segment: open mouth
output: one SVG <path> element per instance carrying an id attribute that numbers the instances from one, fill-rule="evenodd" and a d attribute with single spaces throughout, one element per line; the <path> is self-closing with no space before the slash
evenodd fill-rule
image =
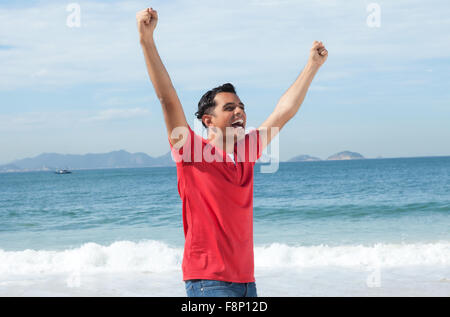
<path id="1" fill-rule="evenodd" d="M 244 128 L 244 123 L 243 119 L 240 119 L 235 121 L 230 125 L 234 128 Z"/>

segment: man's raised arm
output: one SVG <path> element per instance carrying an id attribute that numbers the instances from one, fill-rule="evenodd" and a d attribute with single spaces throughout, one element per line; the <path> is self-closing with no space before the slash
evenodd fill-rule
<path id="1" fill-rule="evenodd" d="M 322 42 L 314 41 L 313 45 L 310 51 L 310 55 L 307 63 L 303 70 L 296 80 L 282 96 L 278 102 L 273 112 L 258 129 L 260 131 L 262 146 L 262 150 L 266 147 L 281 129 L 297 112 L 302 104 L 311 83 L 318 70 L 326 60 L 328 56 L 328 52 L 325 48 Z"/>
<path id="2" fill-rule="evenodd" d="M 182 140 L 176 138 L 172 139 L 172 131 L 177 127 L 188 127 L 188 125 L 183 109 L 171 80 L 161 60 L 155 45 L 153 34 L 157 24 L 158 18 L 157 12 L 151 8 L 140 11 L 136 14 L 137 23 L 140 39 L 140 43 L 142 47 L 147 67 L 148 72 L 158 98 L 161 104 L 169 138 L 172 145 L 176 143 L 177 147 L 181 147 L 187 139 L 185 136 Z"/>

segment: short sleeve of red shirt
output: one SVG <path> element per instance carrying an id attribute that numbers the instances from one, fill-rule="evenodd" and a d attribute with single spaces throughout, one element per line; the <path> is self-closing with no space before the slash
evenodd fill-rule
<path id="1" fill-rule="evenodd" d="M 235 143 L 234 152 L 235 164 L 229 156 L 187 127 L 184 133 L 188 138 L 182 147 L 177 150 L 169 142 L 174 160 L 176 161 L 178 190 L 182 203 L 183 226 L 185 237 L 185 243 L 182 266 L 183 280 L 196 279 L 210 279 L 241 283 L 254 282 L 253 223 L 253 177 L 255 161 L 261 157 L 262 151 L 260 143 L 258 130 L 253 130 L 248 133 L 239 141 Z"/>

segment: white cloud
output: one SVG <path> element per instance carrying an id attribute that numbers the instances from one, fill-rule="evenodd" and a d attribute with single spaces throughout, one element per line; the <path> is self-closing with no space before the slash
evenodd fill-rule
<path id="1" fill-rule="evenodd" d="M 32 132 L 41 129 L 69 128 L 73 122 L 79 118 L 80 114 L 76 112 L 25 112 L 27 113 L 0 114 L 0 133 Z"/>
<path id="2" fill-rule="evenodd" d="M 89 117 L 83 120 L 88 122 L 95 121 L 102 121 L 121 120 L 135 118 L 149 115 L 150 111 L 146 109 L 141 108 L 127 109 L 117 109 L 109 109 L 101 111 L 97 115 Z"/>
<path id="3" fill-rule="evenodd" d="M 436 78 L 448 64 L 437 64 L 434 59 L 448 60 L 450 53 L 450 16 L 442 13 L 448 11 L 449 5 L 442 0 L 427 2 L 416 0 L 377 1 L 381 7 L 381 28 L 369 28 L 366 23 L 367 15 L 366 6 L 373 0 L 303 0 L 216 1 L 204 0 L 154 0 L 151 4 L 160 14 L 155 36 L 160 55 L 182 100 L 186 113 L 192 117 L 201 91 L 225 82 L 233 82 L 256 107 L 247 110 L 256 125 L 266 117 L 278 98 L 299 74 L 307 59 L 312 40 L 323 40 L 330 53 L 327 63 L 310 87 L 316 92 L 307 97 L 310 104 L 320 96 L 321 107 L 302 107 L 302 112 L 310 110 L 309 117 L 325 124 L 337 119 L 319 108 L 334 109 L 323 101 L 324 95 L 333 100 L 332 104 L 344 105 L 368 102 L 362 88 L 381 98 L 387 92 L 393 94 L 393 90 L 386 89 L 390 80 L 406 94 L 408 89 L 424 88 L 430 96 L 428 107 L 438 104 L 440 117 L 448 113 L 448 96 L 433 87 L 421 87 L 422 81 L 431 79 L 445 86 L 448 77 Z M 55 137 L 53 145 L 65 149 L 66 144 L 74 146 L 73 150 L 84 152 L 88 140 L 93 148 L 108 143 L 111 149 L 122 148 L 118 135 L 123 132 L 112 127 L 122 120 L 137 131 L 134 136 L 125 135 L 122 143 L 137 142 L 140 130 L 150 126 L 155 129 L 163 129 L 160 108 L 147 74 L 136 28 L 135 13 L 149 4 L 139 1 L 103 2 L 77 1 L 81 7 L 81 28 L 66 27 L 68 2 L 39 1 L 20 8 L 0 5 L 0 91 L 18 89 L 18 93 L 34 97 L 34 90 L 42 90 L 46 93 L 61 90 L 70 94 L 70 88 L 78 92 L 86 91 L 89 96 L 76 106 L 76 98 L 66 107 L 63 101 L 59 112 L 39 113 L 39 108 L 54 109 L 58 94 L 46 104 L 46 94 L 38 95 L 36 105 L 27 103 L 30 98 L 16 98 L 16 92 L 8 94 L 18 111 L 35 109 L 35 113 L 5 114 L 14 110 L 0 99 L 0 131 L 9 138 L 0 140 L 12 146 L 3 152 L 25 151 L 34 146 L 37 153 L 45 144 L 46 150 L 55 151 L 47 136 Z M 391 114 L 389 99 L 376 106 L 381 115 Z M 322 148 L 328 148 L 318 130 L 311 142 Z M 359 95 L 334 98 L 337 92 L 350 92 Z M 143 116 L 155 121 L 150 125 L 136 119 Z M 73 133 L 72 143 L 63 139 L 63 134 Z M 344 117 L 352 111 L 342 106 L 339 111 Z M 411 113 L 410 105 L 393 100 Z M 21 134 L 24 142 L 11 145 Z M 157 109 L 152 117 L 146 108 Z M 40 130 L 42 144 L 37 143 Z M 298 134 L 299 126 L 291 127 Z M 80 142 L 79 133 L 86 137 Z M 296 151 L 296 147 L 288 146 L 289 150 Z M 143 145 L 135 143 L 136 150 Z"/>
<path id="4" fill-rule="evenodd" d="M 97 95 L 96 100 L 99 106 L 106 107 L 124 107 L 137 104 L 144 105 L 149 105 L 157 101 L 157 99 L 148 96 L 142 97 L 127 96 L 114 95 L 111 93 L 107 96 L 101 96 Z"/>
<path id="5" fill-rule="evenodd" d="M 32 78 L 40 77 L 44 77 L 44 76 L 48 75 L 48 70 L 46 69 L 42 69 L 32 74 L 31 75 Z"/>
<path id="6" fill-rule="evenodd" d="M 70 111 L 48 112 L 32 112 L 9 114 L 0 114 L 0 132 L 6 133 L 7 132 L 13 133 L 18 132 L 30 132 L 38 130 L 55 130 L 60 129 L 65 130 L 76 127 L 78 129 L 80 124 L 86 124 L 91 122 L 121 120 L 129 120 L 148 116 L 152 113 L 148 109 L 138 108 L 123 109 L 117 108 L 108 109 L 94 113 L 85 111 Z"/>
<path id="7" fill-rule="evenodd" d="M 431 5 L 418 1 L 378 1 L 381 7 L 382 26 L 377 30 L 366 27 L 368 1 L 276 1 L 270 0 L 246 2 L 238 1 L 181 0 L 154 3 L 160 17 L 155 37 L 163 60 L 174 82 L 182 89 L 202 89 L 212 81 L 233 77 L 252 85 L 275 86 L 284 78 L 300 70 L 306 61 L 312 40 L 322 39 L 330 51 L 329 66 L 340 66 L 343 73 L 350 64 L 369 64 L 377 61 L 388 62 L 392 64 L 424 58 L 448 57 L 450 53 L 450 18 L 441 14 L 442 8 L 438 5 Z M 0 8 L 0 37 L 3 45 L 12 48 L 0 51 L 0 89 L 11 89 L 23 87 L 57 87 L 81 84 L 110 83 L 122 83 L 126 85 L 148 81 L 143 58 L 138 42 L 135 18 L 135 12 L 143 8 L 143 2 L 114 2 L 110 4 L 95 2 L 79 2 L 81 7 L 81 28 L 70 28 L 66 26 L 66 3 L 47 1 L 36 6 L 17 9 Z"/>

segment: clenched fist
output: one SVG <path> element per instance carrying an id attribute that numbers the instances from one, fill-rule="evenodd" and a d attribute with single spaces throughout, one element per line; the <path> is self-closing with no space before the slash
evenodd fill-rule
<path id="1" fill-rule="evenodd" d="M 309 62 L 317 65 L 320 66 L 326 61 L 328 56 L 328 52 L 325 48 L 322 42 L 316 41 L 314 41 L 312 47 L 310 51 Z"/>
<path id="2" fill-rule="evenodd" d="M 147 8 L 147 9 L 137 12 L 136 17 L 137 21 L 137 25 L 141 41 L 143 40 L 147 40 L 152 39 L 154 30 L 156 27 L 158 19 L 157 11 L 152 9 L 153 8 Z"/>

